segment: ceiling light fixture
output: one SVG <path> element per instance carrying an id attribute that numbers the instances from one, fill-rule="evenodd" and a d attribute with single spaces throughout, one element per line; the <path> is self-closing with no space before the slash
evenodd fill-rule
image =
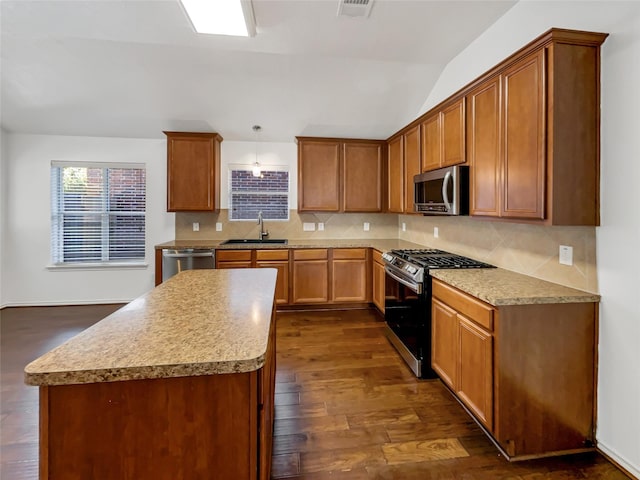
<path id="1" fill-rule="evenodd" d="M 256 140 L 255 141 L 255 162 L 252 168 L 252 173 L 254 177 L 262 177 L 261 167 L 258 161 L 258 135 L 261 130 L 261 125 L 254 125 L 252 128 L 255 133 Z"/>
<path id="2" fill-rule="evenodd" d="M 251 0 L 180 0 L 195 30 L 199 33 L 238 36 L 252 37 L 256 35 L 255 20 Z"/>

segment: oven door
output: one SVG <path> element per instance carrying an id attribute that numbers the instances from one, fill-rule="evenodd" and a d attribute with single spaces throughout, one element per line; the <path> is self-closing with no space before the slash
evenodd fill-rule
<path id="1" fill-rule="evenodd" d="M 435 374 L 430 367 L 431 308 L 430 301 L 430 288 L 423 288 L 429 284 L 428 279 L 425 285 L 417 285 L 398 277 L 391 269 L 385 268 L 386 273 L 385 310 L 386 333 L 389 340 L 412 370 L 417 377 L 424 378 L 436 378 Z"/>

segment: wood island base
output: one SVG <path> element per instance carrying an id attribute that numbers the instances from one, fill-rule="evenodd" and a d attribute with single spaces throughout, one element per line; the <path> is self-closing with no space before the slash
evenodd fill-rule
<path id="1" fill-rule="evenodd" d="M 143 479 L 269 479 L 273 410 L 264 380 L 272 384 L 273 375 L 265 376 L 264 368 L 258 371 L 243 373 L 40 387 L 40 479 L 67 480 L 98 478 L 102 480 Z M 269 439 L 265 442 L 260 441 L 261 433 Z"/>

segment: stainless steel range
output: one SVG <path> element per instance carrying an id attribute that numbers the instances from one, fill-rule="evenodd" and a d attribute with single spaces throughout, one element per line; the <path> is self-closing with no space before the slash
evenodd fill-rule
<path id="1" fill-rule="evenodd" d="M 409 250 L 392 250 L 383 254 L 387 279 L 385 289 L 385 316 L 387 337 L 416 375 L 422 378 L 435 378 L 436 374 L 431 368 L 431 283 L 430 270 L 442 269 L 494 268 L 494 266 L 462 256 L 435 249 L 411 249 Z"/>

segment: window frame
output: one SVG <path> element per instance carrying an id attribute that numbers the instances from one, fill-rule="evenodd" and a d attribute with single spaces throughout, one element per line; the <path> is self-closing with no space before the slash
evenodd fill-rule
<path id="1" fill-rule="evenodd" d="M 46 268 L 50 270 L 99 270 L 115 268 L 138 269 L 148 267 L 147 258 L 148 243 L 147 232 L 147 169 L 145 163 L 101 162 L 79 161 L 68 161 L 52 160 L 50 167 L 50 255 L 50 263 Z M 59 194 L 63 191 L 61 183 L 63 181 L 62 174 L 64 168 L 76 168 L 99 169 L 103 170 L 103 186 L 100 197 L 101 211 L 90 211 L 86 214 L 99 216 L 101 222 L 100 235 L 101 261 L 56 261 L 64 256 L 63 252 L 64 246 L 64 227 L 60 224 L 64 223 L 65 212 L 60 210 L 62 198 Z M 108 174 L 108 169 L 139 169 L 144 170 L 144 201 L 144 211 L 140 212 L 109 210 L 108 205 L 110 190 Z M 144 254 L 143 258 L 105 260 L 109 255 L 110 232 L 109 231 L 110 221 L 113 216 L 142 216 L 144 220 L 143 236 L 144 240 Z M 66 215 L 75 215 L 67 211 Z"/>

